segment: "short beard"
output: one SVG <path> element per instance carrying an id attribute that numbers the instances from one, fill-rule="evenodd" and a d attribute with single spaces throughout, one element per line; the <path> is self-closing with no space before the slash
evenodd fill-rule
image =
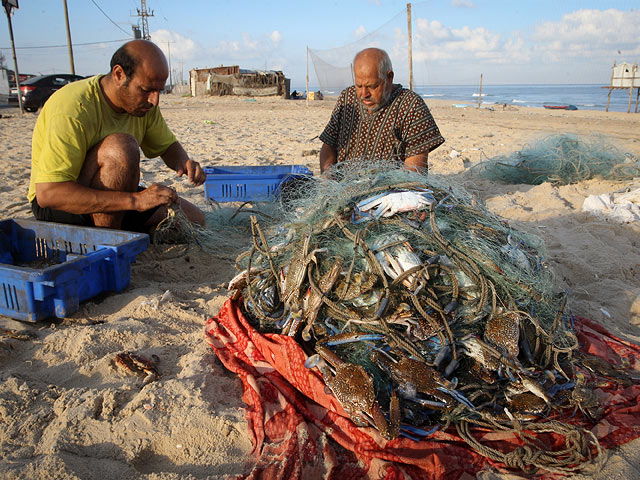
<path id="1" fill-rule="evenodd" d="M 386 106 L 391 96 L 392 89 L 390 89 L 388 93 L 381 99 L 380 103 L 379 103 L 373 107 L 369 107 L 365 105 L 362 101 L 360 101 L 361 105 L 370 113 L 374 113 L 380 110 Z"/>

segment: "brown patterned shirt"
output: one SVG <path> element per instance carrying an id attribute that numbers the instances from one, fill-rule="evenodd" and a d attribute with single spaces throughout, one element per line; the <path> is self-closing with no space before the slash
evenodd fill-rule
<path id="1" fill-rule="evenodd" d="M 357 98 L 355 85 L 343 90 L 332 113 L 331 119 L 319 138 L 323 142 L 336 149 L 338 162 L 351 159 L 396 159 L 403 162 L 407 157 L 427 153 L 436 148 L 445 141 L 440 132 L 427 106 L 422 98 L 412 91 L 405 89 L 400 85 L 395 85 L 386 106 L 370 114 Z"/>

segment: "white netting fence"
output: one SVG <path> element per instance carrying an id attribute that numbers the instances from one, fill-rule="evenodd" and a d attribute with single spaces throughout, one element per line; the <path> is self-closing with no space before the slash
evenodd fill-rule
<path id="1" fill-rule="evenodd" d="M 414 86 L 439 85 L 478 85 L 481 72 L 487 84 L 568 84 L 593 83 L 594 70 L 603 85 L 608 84 L 614 60 L 638 61 L 640 54 L 634 27 L 640 20 L 640 11 L 634 8 L 634 1 L 622 0 L 609 9 L 594 0 L 562 2 L 564 12 L 536 22 L 527 14 L 528 6 L 520 6 L 511 13 L 502 11 L 496 6 L 467 1 L 432 0 L 411 4 L 413 74 Z M 330 49 L 308 48 L 313 67 L 309 83 L 327 93 L 339 93 L 341 89 L 353 84 L 352 61 L 357 52 L 368 47 L 380 47 L 388 52 L 394 68 L 395 82 L 407 87 L 409 83 L 407 10 L 403 9 L 374 31 L 366 32 L 362 26 L 353 35 L 361 35 L 355 41 Z M 487 18 L 496 20 L 487 24 Z"/>

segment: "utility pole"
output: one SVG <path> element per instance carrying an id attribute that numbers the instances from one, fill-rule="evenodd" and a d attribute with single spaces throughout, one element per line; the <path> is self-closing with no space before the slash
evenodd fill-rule
<path id="1" fill-rule="evenodd" d="M 141 0 L 141 8 L 137 10 L 137 16 L 141 18 L 142 34 L 142 38 L 146 40 L 150 40 L 150 35 L 148 21 L 148 17 L 154 16 L 153 10 L 149 11 L 146 6 L 146 0 Z"/>
<path id="2" fill-rule="evenodd" d="M 171 62 L 170 43 L 172 43 L 171 41 L 167 41 L 168 51 L 168 56 L 169 76 L 169 92 L 173 91 L 172 90 L 172 79 Z"/>
<path id="3" fill-rule="evenodd" d="M 18 8 L 18 0 L 2 0 L 2 4 L 5 10 L 7 16 L 9 32 L 11 41 L 14 64 L 14 74 L 17 91 L 18 100 L 20 109 L 23 114 L 24 112 L 21 96 L 21 88 L 20 84 L 18 66 L 16 53 L 15 49 L 14 38 L 11 19 L 12 8 Z"/>
<path id="4" fill-rule="evenodd" d="M 68 46 L 70 66 L 70 73 L 75 75 L 75 71 L 73 53 L 71 37 L 70 30 L 68 12 L 67 4 L 67 0 L 63 0 L 64 10 L 65 14 L 66 28 Z"/>
<path id="5" fill-rule="evenodd" d="M 409 78 L 409 90 L 413 90 L 413 77 L 412 54 L 412 24 L 411 7 L 411 3 L 407 3 L 407 12 L 408 34 L 408 56 Z"/>

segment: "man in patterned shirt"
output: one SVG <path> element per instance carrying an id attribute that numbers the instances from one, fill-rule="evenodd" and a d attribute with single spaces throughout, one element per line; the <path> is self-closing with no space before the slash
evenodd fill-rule
<path id="1" fill-rule="evenodd" d="M 420 96 L 398 84 L 393 84 L 394 72 L 388 55 L 383 49 L 369 48 L 359 52 L 354 59 L 354 67 L 355 85 L 346 89 L 341 93 L 328 124 L 319 138 L 323 143 L 320 154 L 320 168 L 323 173 L 338 162 L 357 159 L 371 160 L 384 159 L 394 159 L 404 163 L 406 168 L 427 170 L 428 153 L 442 144 L 444 140 L 427 106 Z"/>

